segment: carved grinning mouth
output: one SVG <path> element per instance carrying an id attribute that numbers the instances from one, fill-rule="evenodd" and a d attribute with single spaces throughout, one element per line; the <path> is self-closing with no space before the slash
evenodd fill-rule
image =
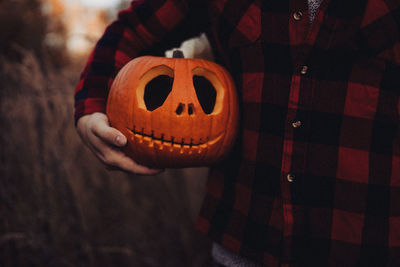
<path id="1" fill-rule="evenodd" d="M 141 129 L 141 131 L 137 131 L 136 128 L 132 129 L 127 129 L 132 132 L 135 136 L 135 137 L 144 138 L 148 138 L 152 141 L 158 141 L 164 144 L 179 145 L 183 147 L 184 146 L 189 146 L 190 148 L 195 147 L 197 147 L 208 144 L 208 137 L 203 143 L 201 138 L 198 143 L 193 143 L 193 139 L 190 139 L 190 143 L 185 143 L 185 139 L 183 137 L 181 140 L 177 140 L 172 136 L 171 135 L 170 139 L 165 139 L 165 135 L 161 133 L 161 137 L 158 137 L 154 136 L 154 131 L 152 131 L 150 135 L 145 133 L 144 132 L 144 128 Z"/>

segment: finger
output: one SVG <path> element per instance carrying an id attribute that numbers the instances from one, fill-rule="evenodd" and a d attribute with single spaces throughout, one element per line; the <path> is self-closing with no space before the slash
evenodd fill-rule
<path id="1" fill-rule="evenodd" d="M 112 168 L 122 169 L 122 170 L 136 174 L 145 175 L 154 175 L 163 171 L 162 169 L 153 169 L 139 164 L 134 161 L 129 157 L 122 151 L 117 148 L 112 147 L 101 139 L 96 136 L 92 134 L 89 138 L 91 138 L 89 143 L 89 147 L 93 152 L 103 163 Z"/>
<path id="2" fill-rule="evenodd" d="M 130 172 L 135 174 L 146 175 L 154 175 L 159 173 L 163 171 L 162 169 L 153 169 L 139 164 L 134 161 L 124 153 L 121 151 L 117 149 L 110 148 L 106 148 L 104 152 L 105 157 L 104 160 L 105 164 L 109 166 L 116 167 L 125 171 Z"/>
<path id="3" fill-rule="evenodd" d="M 105 146 L 109 146 L 109 144 L 107 144 L 104 142 L 99 138 L 93 134 L 89 132 L 87 135 L 87 140 L 86 144 L 90 150 L 94 153 L 94 155 L 102 161 L 104 162 L 104 153 L 103 151 Z"/>
<path id="4" fill-rule="evenodd" d="M 112 149 L 114 147 L 113 144 L 110 144 L 99 137 L 92 131 L 94 130 L 89 130 L 87 134 L 88 141 L 87 144 L 88 146 L 97 157 L 104 163 L 105 163 L 107 155 Z"/>
<path id="5" fill-rule="evenodd" d="M 126 157 L 125 155 L 121 155 L 121 157 L 116 165 L 117 166 L 123 170 L 136 174 L 143 175 L 154 175 L 162 172 L 164 170 L 162 169 L 153 169 L 139 164 L 135 162 L 130 158 Z"/>
<path id="6" fill-rule="evenodd" d="M 92 125 L 91 130 L 93 134 L 107 143 L 110 144 L 120 147 L 125 146 L 127 142 L 127 140 L 125 136 L 118 130 L 114 128 L 109 126 L 108 119 L 104 116 L 98 120 Z"/>

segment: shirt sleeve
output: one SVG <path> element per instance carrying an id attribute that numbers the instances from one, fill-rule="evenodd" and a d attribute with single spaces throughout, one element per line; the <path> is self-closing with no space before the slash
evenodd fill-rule
<path id="1" fill-rule="evenodd" d="M 176 47 L 184 40 L 206 31 L 207 19 L 202 2 L 192 3 L 182 0 L 133 0 L 129 8 L 119 12 L 117 20 L 109 25 L 93 50 L 81 75 L 80 80 L 75 90 L 75 122 L 84 115 L 96 112 L 105 112 L 106 102 L 109 89 L 118 71 L 133 58 L 143 55 L 158 55 L 162 56 L 164 51 L 169 48 Z"/>

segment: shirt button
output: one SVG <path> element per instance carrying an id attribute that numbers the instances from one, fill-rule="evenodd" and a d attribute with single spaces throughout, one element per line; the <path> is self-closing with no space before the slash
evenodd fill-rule
<path id="1" fill-rule="evenodd" d="M 299 128 L 301 125 L 302 124 L 301 121 L 296 121 L 292 123 L 292 127 L 295 128 Z"/>
<path id="2" fill-rule="evenodd" d="M 293 16 L 294 20 L 298 21 L 301 20 L 303 15 L 301 11 L 297 11 L 293 13 Z"/>
<path id="3" fill-rule="evenodd" d="M 303 75 L 307 74 L 308 70 L 308 66 L 302 66 L 301 69 L 300 73 Z"/>
<path id="4" fill-rule="evenodd" d="M 288 173 L 286 177 L 288 182 L 290 182 L 290 183 L 294 181 L 295 177 L 295 175 L 291 173 Z"/>

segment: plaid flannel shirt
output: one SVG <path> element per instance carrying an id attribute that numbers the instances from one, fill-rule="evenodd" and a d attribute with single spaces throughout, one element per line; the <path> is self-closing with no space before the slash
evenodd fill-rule
<path id="1" fill-rule="evenodd" d="M 400 266 L 400 0 L 324 0 L 310 26 L 306 0 L 187 0 L 133 1 L 129 9 L 120 12 L 118 20 L 109 26 L 91 56 L 76 90 L 76 120 L 83 115 L 97 111 L 104 112 L 108 89 L 119 69 L 132 58 L 146 54 L 161 55 L 166 48 L 177 46 L 184 39 L 205 31 L 211 41 L 217 62 L 228 68 L 235 80 L 241 100 L 241 126 L 237 143 L 227 159 L 211 169 L 205 200 L 196 224 L 197 229 L 229 249 L 256 262 L 271 266 Z"/>

